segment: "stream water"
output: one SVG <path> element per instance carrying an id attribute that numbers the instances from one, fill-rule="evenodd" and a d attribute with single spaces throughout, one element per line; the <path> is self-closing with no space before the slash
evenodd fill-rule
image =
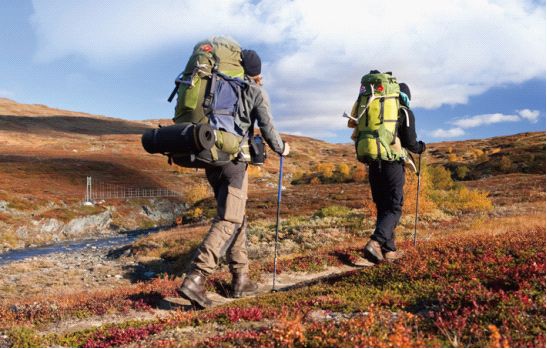
<path id="1" fill-rule="evenodd" d="M 167 227 L 155 227 L 155 228 L 136 230 L 122 233 L 116 236 L 94 239 L 89 239 L 74 241 L 69 241 L 43 246 L 12 250 L 4 253 L 0 253 L 0 265 L 4 265 L 13 262 L 55 253 L 74 253 L 86 249 L 92 249 L 113 248 L 126 245 L 134 241 L 138 238 L 161 230 Z"/>

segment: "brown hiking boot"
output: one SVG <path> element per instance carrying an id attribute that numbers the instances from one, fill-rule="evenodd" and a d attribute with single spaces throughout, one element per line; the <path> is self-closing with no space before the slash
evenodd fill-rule
<path id="1" fill-rule="evenodd" d="M 366 245 L 364 249 L 364 256 L 370 261 L 374 263 L 379 263 L 383 261 L 384 259 L 381 247 L 379 243 L 376 240 L 370 239 L 368 243 Z"/>
<path id="2" fill-rule="evenodd" d="M 400 251 L 390 251 L 383 254 L 384 258 L 388 263 L 392 263 L 404 256 L 404 252 Z"/>
<path id="3" fill-rule="evenodd" d="M 232 296 L 235 298 L 239 298 L 254 295 L 258 292 L 258 285 L 250 279 L 247 273 L 239 273 L 237 274 L 233 274 L 232 285 Z"/>
<path id="4" fill-rule="evenodd" d="M 176 291 L 183 297 L 189 300 L 194 304 L 198 305 L 202 308 L 206 308 L 212 305 L 212 301 L 207 298 L 205 288 L 206 277 L 198 271 L 194 270 L 189 273 L 185 278 L 181 286 Z"/>

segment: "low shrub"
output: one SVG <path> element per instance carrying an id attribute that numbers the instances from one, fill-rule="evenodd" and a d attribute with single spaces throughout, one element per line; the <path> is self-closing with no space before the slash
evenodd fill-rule
<path id="1" fill-rule="evenodd" d="M 315 185 L 319 184 L 336 183 L 346 183 L 355 181 L 360 179 L 359 175 L 354 175 L 355 169 L 353 170 L 347 163 L 340 163 L 336 165 L 332 163 L 319 163 L 309 172 L 299 170 L 295 172 L 292 178 L 291 184 L 295 185 L 302 184 L 311 184 Z"/>
<path id="2" fill-rule="evenodd" d="M 458 188 L 446 191 L 437 190 L 432 192 L 430 196 L 435 203 L 437 203 L 438 207 L 448 213 L 454 214 L 467 213 L 483 213 L 492 211 L 493 205 L 491 201 L 488 197 L 488 192 L 486 192 L 475 190 L 471 190 L 465 187 L 458 187 Z"/>
<path id="3" fill-rule="evenodd" d="M 322 218 L 329 217 L 343 217 L 347 216 L 351 213 L 351 209 L 345 206 L 333 205 L 334 206 L 329 206 L 321 208 L 321 209 L 314 213 L 314 217 L 318 217 Z"/>
<path id="4" fill-rule="evenodd" d="M 188 203 L 193 204 L 194 204 L 202 200 L 211 196 L 212 195 L 212 191 L 209 185 L 201 183 L 197 183 L 193 185 L 185 192 L 185 197 Z"/>
<path id="5" fill-rule="evenodd" d="M 456 175 L 458 178 L 458 179 L 462 180 L 466 178 L 469 172 L 469 168 L 467 166 L 463 165 L 464 166 L 458 166 L 456 169 Z"/>

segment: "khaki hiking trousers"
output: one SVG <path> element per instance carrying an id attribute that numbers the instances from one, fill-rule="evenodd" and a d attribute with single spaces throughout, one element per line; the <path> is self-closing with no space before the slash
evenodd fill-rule
<path id="1" fill-rule="evenodd" d="M 241 162 L 232 162 L 221 167 L 206 168 L 206 176 L 214 191 L 215 198 L 217 202 L 217 214 L 210 229 L 202 242 L 192 263 L 192 269 L 198 271 L 207 276 L 214 272 L 219 264 L 221 258 L 225 253 L 231 273 L 237 274 L 248 272 L 248 263 L 245 208 L 247 199 L 248 184 L 247 163 Z"/>

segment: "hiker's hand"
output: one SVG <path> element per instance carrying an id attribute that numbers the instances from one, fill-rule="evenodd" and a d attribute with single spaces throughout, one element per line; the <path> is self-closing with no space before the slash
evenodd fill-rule
<path id="1" fill-rule="evenodd" d="M 284 157 L 285 157 L 289 154 L 290 150 L 290 147 L 288 142 L 285 142 L 284 145 L 284 149 L 282 154 L 280 155 Z"/>
<path id="2" fill-rule="evenodd" d="M 426 149 L 426 145 L 423 141 L 419 141 L 418 143 L 419 145 L 419 149 L 420 147 L 418 154 L 422 154 Z"/>
<path id="3" fill-rule="evenodd" d="M 355 128 L 357 127 L 357 123 L 356 121 L 352 119 L 348 119 L 347 126 L 349 128 Z"/>

